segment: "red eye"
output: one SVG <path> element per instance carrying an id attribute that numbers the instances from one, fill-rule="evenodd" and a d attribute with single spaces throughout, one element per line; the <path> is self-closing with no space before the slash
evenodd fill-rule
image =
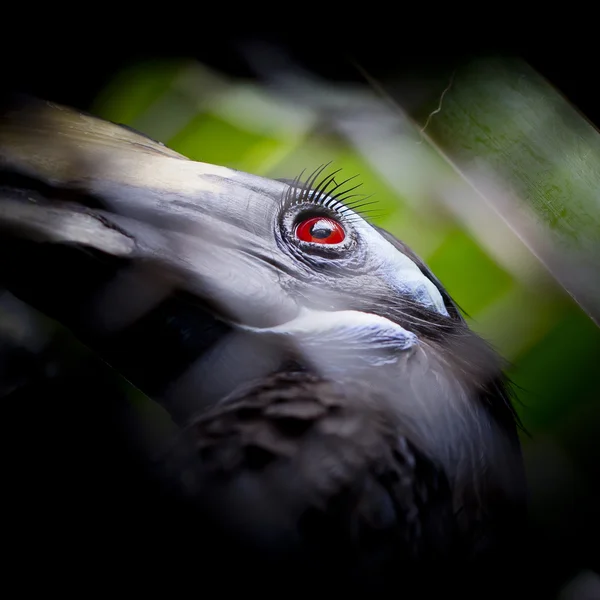
<path id="1" fill-rule="evenodd" d="M 313 217 L 303 221 L 296 226 L 295 233 L 298 239 L 305 242 L 310 242 L 322 244 L 337 244 L 343 241 L 345 237 L 345 232 L 341 225 L 332 219 L 324 217 Z"/>

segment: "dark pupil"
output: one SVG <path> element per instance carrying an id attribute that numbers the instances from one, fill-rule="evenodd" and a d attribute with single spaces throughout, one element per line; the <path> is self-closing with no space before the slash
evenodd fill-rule
<path id="1" fill-rule="evenodd" d="M 312 226 L 310 232 L 311 236 L 318 239 L 324 239 L 328 237 L 332 234 L 332 229 L 330 225 L 325 221 L 319 221 Z"/>

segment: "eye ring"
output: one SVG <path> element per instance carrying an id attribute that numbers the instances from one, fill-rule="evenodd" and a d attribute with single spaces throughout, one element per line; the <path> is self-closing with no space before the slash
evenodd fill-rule
<path id="1" fill-rule="evenodd" d="M 299 241 L 327 245 L 334 245 L 342 243 L 346 237 L 346 233 L 342 225 L 337 221 L 329 217 L 323 216 L 315 216 L 306 218 L 296 224 L 294 228 L 294 235 Z"/>

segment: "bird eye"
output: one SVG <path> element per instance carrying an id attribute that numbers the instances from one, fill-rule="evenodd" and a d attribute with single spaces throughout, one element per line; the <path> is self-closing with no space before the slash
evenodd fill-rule
<path id="1" fill-rule="evenodd" d="M 305 242 L 309 242 L 321 244 L 340 244 L 346 237 L 343 227 L 333 219 L 324 217 L 313 217 L 304 220 L 297 224 L 295 230 L 295 234 L 298 239 Z"/>

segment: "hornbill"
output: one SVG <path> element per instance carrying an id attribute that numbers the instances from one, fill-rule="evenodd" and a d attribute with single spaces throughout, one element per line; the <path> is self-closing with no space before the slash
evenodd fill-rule
<path id="1" fill-rule="evenodd" d="M 354 183 L 322 167 L 307 177 L 278 181 L 190 160 L 132 130 L 52 103 L 13 97 L 3 107 L 0 125 L 0 285 L 57 321 L 168 412 L 179 431 L 153 464 L 160 487 L 181 511 L 195 548 L 205 548 L 189 575 L 209 579 L 225 564 L 230 575 L 219 578 L 220 588 L 266 589 L 273 582 L 286 580 L 291 590 L 329 585 L 335 591 L 402 589 L 403 597 L 420 597 L 453 589 L 480 595 L 475 581 L 489 576 L 488 597 L 507 577 L 507 558 L 523 520 L 526 495 L 516 416 L 499 356 L 468 327 L 453 300 L 419 257 L 393 236 L 363 219 L 355 202 Z"/>

